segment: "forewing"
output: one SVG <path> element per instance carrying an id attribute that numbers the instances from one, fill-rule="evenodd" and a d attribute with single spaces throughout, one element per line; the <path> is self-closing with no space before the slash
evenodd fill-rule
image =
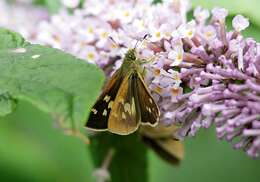
<path id="1" fill-rule="evenodd" d="M 121 78 L 120 74 L 118 70 L 111 78 L 107 83 L 102 93 L 99 97 L 95 104 L 92 108 L 87 122 L 86 127 L 93 130 L 106 130 L 108 126 L 108 120 L 114 100 L 118 91 L 122 81 L 122 76 Z"/>
<path id="2" fill-rule="evenodd" d="M 108 122 L 108 129 L 110 132 L 122 135 L 127 135 L 131 133 L 132 133 L 138 129 L 141 119 L 140 113 L 140 109 L 136 101 L 135 95 L 137 83 L 137 79 L 138 77 L 137 73 L 133 72 L 124 78 L 116 96 L 115 101 L 110 114 Z"/>
<path id="3" fill-rule="evenodd" d="M 148 89 L 142 78 L 142 76 L 138 73 L 137 85 L 136 90 L 137 88 L 137 93 L 138 103 L 140 107 L 141 115 L 141 123 L 146 125 L 155 126 L 158 124 L 160 115 L 159 109 L 153 98 Z"/>

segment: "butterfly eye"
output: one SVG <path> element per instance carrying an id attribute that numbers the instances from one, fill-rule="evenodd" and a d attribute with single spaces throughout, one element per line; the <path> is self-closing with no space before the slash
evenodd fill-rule
<path id="1" fill-rule="evenodd" d="M 135 60 L 136 59 L 135 52 L 132 56 L 132 60 Z"/>
<path id="2" fill-rule="evenodd" d="M 132 60 L 131 61 L 136 59 L 135 50 L 136 49 L 131 49 L 126 53 L 126 57 L 128 60 Z"/>

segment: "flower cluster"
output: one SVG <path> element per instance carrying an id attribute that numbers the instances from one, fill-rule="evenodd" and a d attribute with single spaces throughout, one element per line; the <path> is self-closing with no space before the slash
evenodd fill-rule
<path id="1" fill-rule="evenodd" d="M 149 34 L 149 39 L 144 40 L 138 47 L 138 55 L 148 61 L 144 66 L 146 71 L 145 80 L 158 104 L 161 111 L 160 122 L 166 125 L 179 124 L 181 128 L 176 137 L 194 136 L 200 127 L 209 128 L 213 122 L 216 126 L 217 136 L 230 141 L 234 141 L 234 147 L 244 149 L 251 157 L 257 157 L 260 149 L 260 44 L 250 38 L 244 38 L 240 32 L 249 26 L 249 21 L 241 15 L 235 16 L 232 22 L 233 30 L 227 32 L 225 21 L 228 11 L 222 8 L 214 8 L 211 12 L 198 6 L 194 11 L 194 20 L 186 21 L 186 15 L 189 8 L 189 2 L 185 0 L 175 0 L 167 1 L 162 4 L 151 5 L 151 0 L 87 0 L 81 9 L 77 9 L 77 3 L 68 0 L 64 0 L 65 7 L 57 14 L 39 22 L 32 32 L 29 27 L 26 31 L 31 32 L 30 36 L 26 36 L 30 41 L 52 46 L 63 50 L 97 65 L 109 76 L 120 67 L 124 54 L 128 48 L 134 47 L 137 41 Z M 66 6 L 70 8 L 75 8 L 73 12 L 66 10 Z M 16 26 L 18 31 L 21 26 Z"/>
<path id="2" fill-rule="evenodd" d="M 11 2 L 8 3 L 8 2 L 4 0 L 0 0 L 0 27 L 4 27 L 18 32 L 22 34 L 26 39 L 30 40 L 34 39 L 34 37 L 37 33 L 38 30 L 35 28 L 38 23 L 43 20 L 47 20 L 49 19 L 49 15 L 46 9 L 38 7 L 32 6 L 31 1 L 32 0 L 16 0 L 16 4 L 11 4 Z"/>
<path id="3" fill-rule="evenodd" d="M 177 97 L 177 109 L 171 113 L 174 118 L 174 122 L 178 122 L 182 124 L 182 128 L 179 133 L 180 138 L 189 135 L 194 136 L 198 129 L 202 127 L 207 128 L 213 123 L 216 125 L 217 136 L 228 141 L 234 142 L 234 148 L 238 149 L 243 148 L 251 157 L 258 157 L 260 148 L 260 112 L 259 108 L 260 104 L 260 71 L 259 67 L 260 63 L 260 44 L 255 41 L 251 38 L 243 38 L 241 31 L 248 27 L 249 23 L 247 19 L 240 15 L 235 16 L 232 22 L 234 30 L 227 33 L 225 26 L 225 17 L 228 15 L 227 10 L 220 8 L 214 8 L 212 11 L 212 17 L 209 24 L 205 26 L 205 19 L 201 20 L 201 14 L 207 14 L 202 8 L 197 8 L 194 13 L 197 24 L 197 32 L 192 39 L 184 43 L 185 54 L 187 54 L 182 62 L 186 64 L 181 66 L 180 76 L 185 86 L 191 88 L 192 91 L 184 94 Z"/>

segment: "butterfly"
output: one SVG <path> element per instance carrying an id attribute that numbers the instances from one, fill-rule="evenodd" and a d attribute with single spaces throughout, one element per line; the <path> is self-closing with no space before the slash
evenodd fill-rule
<path id="1" fill-rule="evenodd" d="M 141 127 L 139 131 L 141 135 L 141 137 L 144 143 L 149 147 L 165 161 L 173 165 L 178 165 L 180 162 L 184 157 L 184 147 L 182 142 L 177 139 L 173 136 L 176 131 L 177 133 L 178 127 L 174 125 L 169 126 L 165 126 L 159 123 L 156 127 L 144 126 Z"/>
<path id="2" fill-rule="evenodd" d="M 130 134 L 134 132 L 138 129 L 140 125 L 148 125 L 153 127 L 157 125 L 159 121 L 160 113 L 159 109 L 148 88 L 144 81 L 141 64 L 144 60 L 137 58 L 136 48 L 128 50 L 124 57 L 123 62 L 120 68 L 113 74 L 111 78 L 107 83 L 98 99 L 92 108 L 88 119 L 86 123 L 86 127 L 92 130 L 101 131 L 107 130 L 110 132 L 120 135 L 126 135 Z"/>

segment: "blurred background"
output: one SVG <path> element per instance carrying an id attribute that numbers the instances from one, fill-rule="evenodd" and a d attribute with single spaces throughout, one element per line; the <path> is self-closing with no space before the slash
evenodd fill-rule
<path id="1" fill-rule="evenodd" d="M 17 181 L 36 182 L 43 181 L 57 181 L 68 182 L 72 181 L 83 182 L 90 182 L 94 181 L 92 177 L 93 166 L 87 149 L 84 143 L 77 138 L 63 135 L 54 125 L 50 117 L 35 108 L 31 105 L 25 102 L 19 102 L 16 111 L 4 118 L 0 118 L 0 181 Z M 254 160 L 248 157 L 244 152 L 233 150 L 229 144 L 216 138 L 214 129 L 209 130 L 201 130 L 196 137 L 185 140 L 185 158 L 179 167 L 172 167 L 160 159 L 151 151 L 149 153 L 149 173 L 151 182 L 156 182 L 160 181 L 167 182 L 182 182 L 186 181 L 199 182 L 204 181 L 219 182 L 233 182 L 237 181 L 242 182 L 256 182 L 260 180 L 260 159 Z M 192 0 L 193 6 L 199 5 L 209 8 L 219 6 L 227 8 L 231 14 L 231 16 L 239 13 L 249 17 L 251 25 L 244 33 L 247 36 L 251 36 L 260 41 L 260 12 L 258 9 L 260 6 L 260 1 L 254 0 L 232 0 L 228 1 L 222 0 Z"/>

